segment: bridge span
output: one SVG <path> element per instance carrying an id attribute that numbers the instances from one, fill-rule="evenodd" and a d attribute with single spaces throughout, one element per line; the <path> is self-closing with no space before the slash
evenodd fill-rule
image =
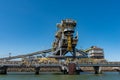
<path id="1" fill-rule="evenodd" d="M 39 74 L 41 68 L 50 68 L 53 67 L 51 68 L 55 67 L 59 68 L 61 71 L 62 72 L 65 74 L 77 74 L 75 73 L 79 74 L 80 72 L 80 68 L 83 67 L 93 67 L 96 75 L 97 74 L 98 74 L 102 72 L 101 66 L 102 67 L 120 67 L 120 62 L 114 62 L 100 63 L 80 63 L 70 62 L 72 63 L 64 64 L 59 64 L 61 63 L 54 64 L 56 63 L 50 64 L 33 64 L 29 65 L 17 64 L 0 64 L 0 74 L 7 74 L 7 69 L 10 68 L 17 68 L 15 67 L 20 68 L 24 67 L 29 68 L 34 68 L 35 70 L 35 74 Z M 120 71 L 120 70 L 116 70 L 119 71 Z"/>

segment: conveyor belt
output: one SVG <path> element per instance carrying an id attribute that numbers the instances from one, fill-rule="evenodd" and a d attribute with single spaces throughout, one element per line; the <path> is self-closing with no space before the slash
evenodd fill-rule
<path id="1" fill-rule="evenodd" d="M 5 60 L 3 59 L 8 60 L 12 59 L 23 58 L 29 56 L 38 55 L 36 54 L 41 54 L 48 53 L 52 51 L 51 49 L 47 49 L 47 50 L 40 51 L 27 54 L 23 55 L 14 56 L 2 58 L 0 58 L 0 60 Z"/>

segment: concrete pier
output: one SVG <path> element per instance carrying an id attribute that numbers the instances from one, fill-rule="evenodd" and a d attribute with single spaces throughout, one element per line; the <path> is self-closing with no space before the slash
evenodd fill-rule
<path id="1" fill-rule="evenodd" d="M 4 66 L 0 67 L 0 74 L 4 74 L 2 75 L 7 74 L 7 66 Z"/>
<path id="2" fill-rule="evenodd" d="M 79 66 L 78 68 L 76 65 L 76 74 L 79 75 L 81 70 Z"/>
<path id="3" fill-rule="evenodd" d="M 63 74 L 68 74 L 68 67 L 64 65 L 65 66 L 61 66 L 60 70 L 61 68 L 61 72 L 63 72 Z"/>
<path id="4" fill-rule="evenodd" d="M 40 67 L 35 67 L 35 74 L 38 75 L 39 75 Z"/>
<path id="5" fill-rule="evenodd" d="M 101 74 L 102 72 L 101 67 L 99 66 L 93 66 L 95 73 L 96 74 Z"/>

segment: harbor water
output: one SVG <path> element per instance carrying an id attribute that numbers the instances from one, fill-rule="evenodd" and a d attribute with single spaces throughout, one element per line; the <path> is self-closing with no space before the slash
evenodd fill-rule
<path id="1" fill-rule="evenodd" d="M 25 72 L 21 73 L 9 73 L 6 75 L 0 75 L 0 80 L 120 80 L 120 73 L 116 72 L 105 72 L 102 74 L 87 73 L 82 73 L 79 75 L 64 75 L 61 73 L 41 73 L 38 75 L 34 75 L 34 73 L 28 73 Z"/>

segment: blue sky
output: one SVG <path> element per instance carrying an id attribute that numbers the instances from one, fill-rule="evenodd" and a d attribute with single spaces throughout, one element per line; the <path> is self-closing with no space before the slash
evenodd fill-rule
<path id="1" fill-rule="evenodd" d="M 3 57 L 10 55 L 7 53 L 12 53 L 13 56 L 16 55 L 29 53 L 42 50 L 48 49 L 52 47 L 52 45 L 51 45 L 54 40 L 54 36 L 56 29 L 56 23 L 59 23 L 62 19 L 71 18 L 77 21 L 77 25 L 76 29 L 79 33 L 79 42 L 77 46 L 77 48 L 81 48 L 85 49 L 93 45 L 95 45 L 104 49 L 105 57 L 107 60 L 112 61 L 120 61 L 120 10 L 120 1 L 118 0 L 0 0 L 0 56 Z"/>

